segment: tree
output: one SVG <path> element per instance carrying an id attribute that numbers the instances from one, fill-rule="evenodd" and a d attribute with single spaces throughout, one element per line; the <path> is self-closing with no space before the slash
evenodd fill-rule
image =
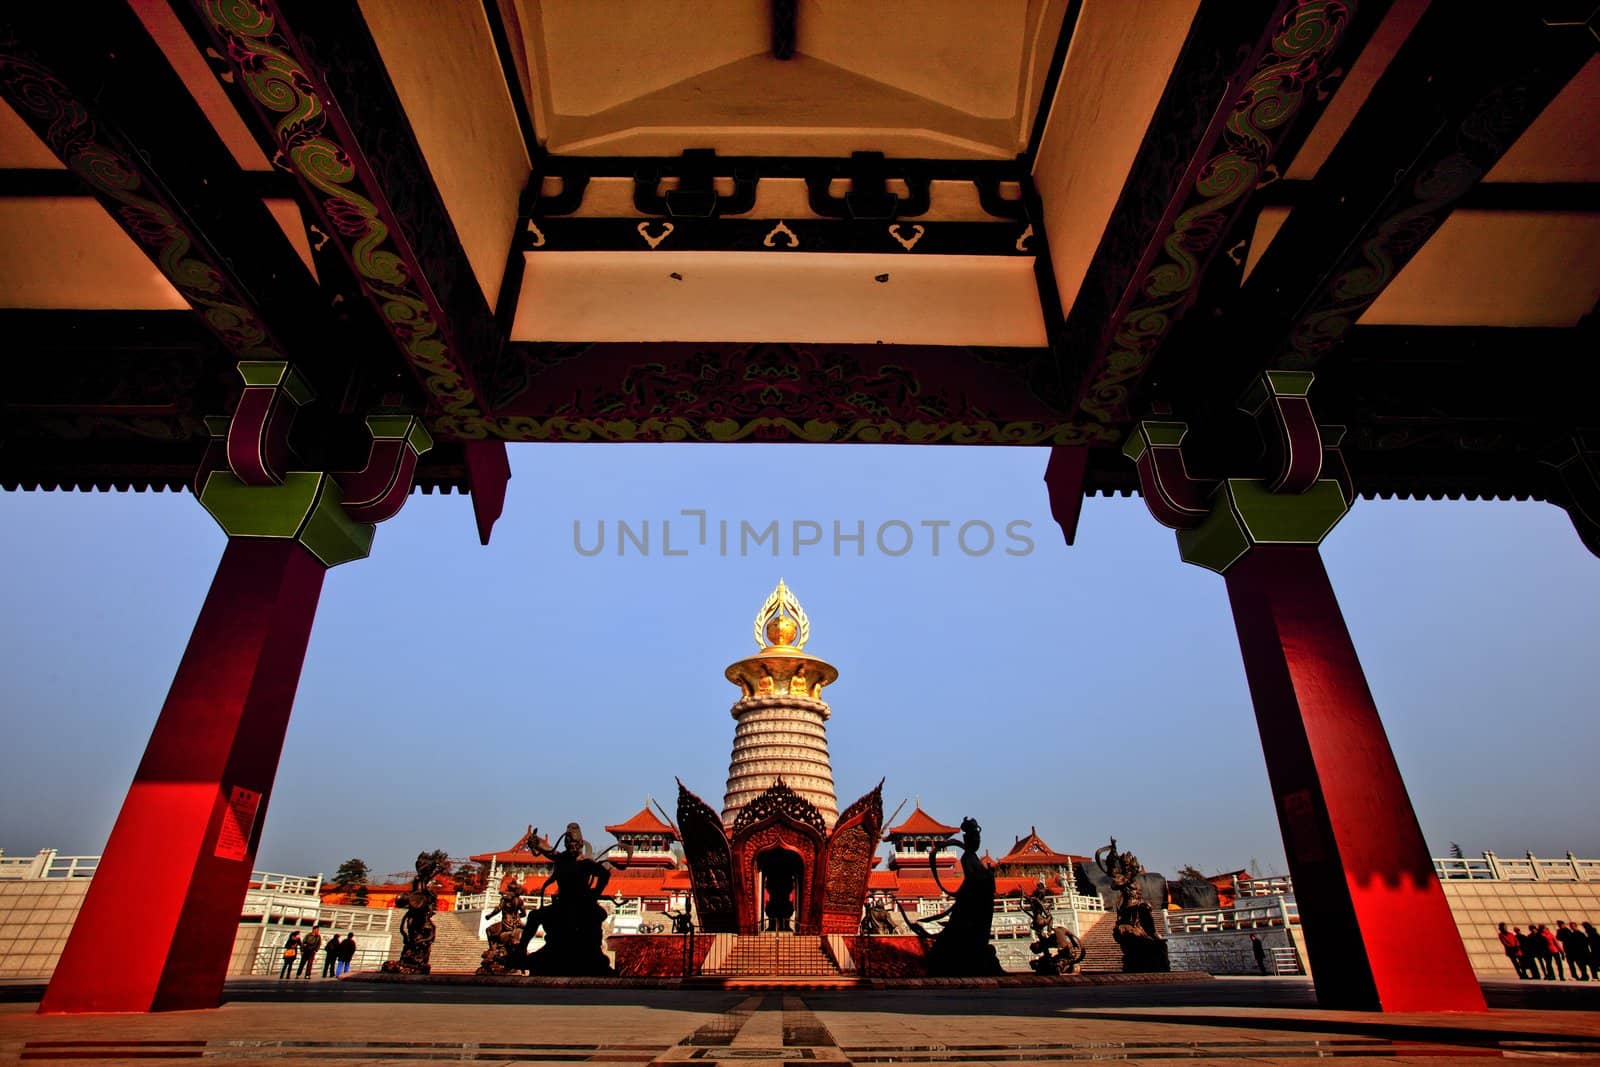
<path id="1" fill-rule="evenodd" d="M 487 886 L 488 874 L 486 866 L 468 861 L 463 861 L 455 868 L 454 877 L 458 892 L 469 894 L 482 893 Z"/>
<path id="2" fill-rule="evenodd" d="M 352 858 L 343 862 L 337 870 L 333 880 L 333 884 L 343 890 L 350 891 L 357 886 L 364 885 L 370 878 L 370 869 L 366 862 L 358 858 Z"/>
<path id="3" fill-rule="evenodd" d="M 1449 847 L 1450 857 L 1458 859 L 1464 858 L 1462 848 L 1458 843 L 1451 841 Z"/>
<path id="4" fill-rule="evenodd" d="M 368 890 L 366 885 L 362 884 L 357 887 L 354 893 L 353 900 L 356 906 L 366 907 L 368 903 Z"/>

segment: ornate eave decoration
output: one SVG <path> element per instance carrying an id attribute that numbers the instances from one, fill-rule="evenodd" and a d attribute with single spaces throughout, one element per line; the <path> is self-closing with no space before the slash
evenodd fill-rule
<path id="1" fill-rule="evenodd" d="M 814 806 L 780 779 L 742 809 L 736 819 L 730 836 L 738 839 L 762 822 L 779 819 L 812 828 L 820 837 L 829 833 L 823 817 Z"/>

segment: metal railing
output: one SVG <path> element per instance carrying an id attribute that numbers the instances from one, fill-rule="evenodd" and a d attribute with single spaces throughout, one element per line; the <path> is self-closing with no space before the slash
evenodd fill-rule
<path id="1" fill-rule="evenodd" d="M 1452 857 L 1432 859 L 1438 878 L 1447 881 L 1473 880 L 1488 881 L 1548 882 L 1600 882 L 1600 859 L 1580 859 L 1569 851 L 1560 859 L 1536 857 L 1531 851 L 1519 858 L 1503 858 L 1491 851 L 1484 851 L 1481 858 Z"/>
<path id="2" fill-rule="evenodd" d="M 320 873 L 314 876 L 298 876 L 259 871 L 253 871 L 251 877 L 251 888 L 262 892 L 296 896 L 310 896 L 319 898 L 324 878 Z"/>
<path id="3" fill-rule="evenodd" d="M 43 849 L 34 857 L 7 857 L 0 853 L 0 880 L 26 880 L 91 878 L 100 863 L 101 856 L 61 856 L 56 849 Z"/>
<path id="4" fill-rule="evenodd" d="M 1298 908 L 1292 895 L 1244 899 L 1248 901 L 1229 908 L 1168 910 L 1161 913 L 1165 922 L 1168 936 L 1226 931 L 1285 927 L 1299 924 Z"/>

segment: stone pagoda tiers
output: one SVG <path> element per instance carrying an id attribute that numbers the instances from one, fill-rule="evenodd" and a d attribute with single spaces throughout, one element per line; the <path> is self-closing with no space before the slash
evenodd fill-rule
<path id="1" fill-rule="evenodd" d="M 728 666 L 724 675 L 741 690 L 731 710 L 737 725 L 721 815 L 679 783 L 678 820 L 702 930 L 753 935 L 768 931 L 804 934 L 853 933 L 858 929 L 869 874 L 882 825 L 881 786 L 838 813 L 824 724 L 832 713 L 820 694 L 839 677 L 835 667 L 805 652 L 810 622 L 789 588 L 781 580 L 756 617 L 754 629 L 759 653 Z"/>
<path id="2" fill-rule="evenodd" d="M 741 698 L 731 708 L 736 727 L 722 814 L 723 823 L 733 825 L 744 807 L 780 780 L 821 813 L 824 822 L 831 830 L 838 815 L 825 727 L 832 710 L 821 698 L 822 689 L 838 678 L 837 668 L 802 651 L 809 637 L 809 620 L 792 593 L 781 579 L 755 619 L 754 631 L 759 653 L 728 666 L 724 675 L 741 689 Z"/>

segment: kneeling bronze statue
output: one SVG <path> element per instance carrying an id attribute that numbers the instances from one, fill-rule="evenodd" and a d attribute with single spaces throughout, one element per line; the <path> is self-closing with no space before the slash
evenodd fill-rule
<path id="1" fill-rule="evenodd" d="M 1039 975 L 1064 975 L 1073 973 L 1084 958 L 1085 950 L 1075 934 L 1056 925 L 1047 887 L 1041 879 L 1026 900 L 1034 939 L 1029 948 L 1037 957 L 1030 961 L 1030 967 Z"/>
<path id="2" fill-rule="evenodd" d="M 611 875 L 609 867 L 624 868 L 626 864 L 613 861 L 595 861 L 577 823 L 570 823 L 553 848 L 540 845 L 536 828 L 528 835 L 528 849 L 551 860 L 555 868 L 540 890 L 541 901 L 550 882 L 556 883 L 556 899 L 530 912 L 521 934 L 521 961 L 530 974 L 554 976 L 609 976 L 615 973 L 603 949 L 603 926 L 607 915 L 599 902 Z M 545 933 L 545 947 L 528 954 L 528 945 L 541 926 Z"/>

